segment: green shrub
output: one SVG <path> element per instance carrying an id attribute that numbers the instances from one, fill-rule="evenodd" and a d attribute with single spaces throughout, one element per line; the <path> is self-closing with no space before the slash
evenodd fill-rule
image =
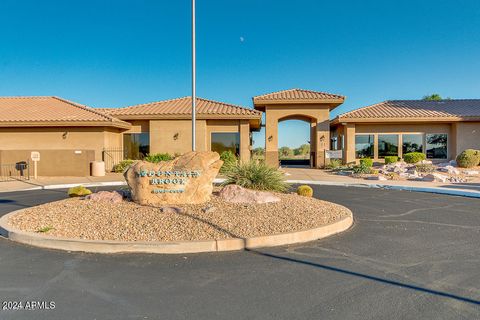
<path id="1" fill-rule="evenodd" d="M 172 160 L 174 157 L 168 153 L 157 153 L 155 154 L 150 154 L 145 157 L 144 160 L 145 161 L 153 163 L 157 163 L 159 162 Z"/>
<path id="2" fill-rule="evenodd" d="M 310 186 L 306 185 L 302 185 L 297 188 L 297 194 L 301 196 L 312 197 L 313 195 L 313 190 Z"/>
<path id="3" fill-rule="evenodd" d="M 479 150 L 467 149 L 461 153 L 457 156 L 456 161 L 459 167 L 466 168 L 470 168 L 479 165 L 480 161 L 480 152 Z"/>
<path id="4" fill-rule="evenodd" d="M 385 156 L 385 164 L 389 164 L 398 162 L 399 159 L 398 156 Z"/>
<path id="5" fill-rule="evenodd" d="M 329 169 L 334 169 L 339 168 L 342 164 L 342 163 L 341 159 L 330 159 L 330 160 L 329 164 L 324 168 Z"/>
<path id="6" fill-rule="evenodd" d="M 50 226 L 46 226 L 46 227 L 39 228 L 36 232 L 41 233 L 46 233 L 54 229 L 54 228 Z"/>
<path id="7" fill-rule="evenodd" d="M 247 162 L 238 162 L 226 172 L 226 179 L 223 185 L 235 184 L 249 189 L 260 190 L 284 192 L 288 190 L 290 186 L 284 180 L 284 175 L 277 168 L 271 167 L 262 162 L 251 161 Z"/>
<path id="8" fill-rule="evenodd" d="M 93 192 L 83 186 L 79 185 L 80 186 L 71 187 L 73 188 L 68 189 L 68 196 L 71 197 L 79 197 L 89 195 Z"/>
<path id="9" fill-rule="evenodd" d="M 419 172 L 426 173 L 431 173 L 435 172 L 435 167 L 431 164 L 427 163 L 423 164 L 421 163 L 416 165 L 415 166 L 415 170 Z"/>
<path id="10" fill-rule="evenodd" d="M 362 158 L 364 159 L 360 159 L 360 165 L 363 165 L 367 167 L 372 167 L 373 165 L 373 160 L 369 158 Z"/>
<path id="11" fill-rule="evenodd" d="M 353 169 L 354 174 L 370 174 L 372 169 L 371 170 L 371 166 L 365 165 L 367 164 L 361 162 L 361 164 L 357 166 L 354 166 Z"/>
<path id="12" fill-rule="evenodd" d="M 129 160 L 123 160 L 117 164 L 113 166 L 112 171 L 117 173 L 121 173 L 123 172 L 131 165 L 136 161 L 132 160 Z"/>
<path id="13" fill-rule="evenodd" d="M 220 158 L 223 162 L 223 164 L 219 171 L 222 173 L 224 173 L 228 171 L 237 164 L 237 158 L 233 152 L 231 151 L 224 151 L 220 154 Z"/>
<path id="14" fill-rule="evenodd" d="M 426 159 L 426 155 L 424 153 L 418 152 L 411 152 L 403 155 L 404 161 L 407 163 L 414 164 Z"/>

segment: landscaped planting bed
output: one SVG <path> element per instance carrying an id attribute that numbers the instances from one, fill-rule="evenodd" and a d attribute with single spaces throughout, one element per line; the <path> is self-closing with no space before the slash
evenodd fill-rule
<path id="1" fill-rule="evenodd" d="M 18 229 L 57 237 L 96 240 L 145 241 L 170 241 L 224 239 L 238 237 L 243 238 L 297 231 L 319 227 L 342 219 L 349 215 L 349 210 L 340 205 L 294 194 L 274 193 L 282 201 L 262 204 L 252 204 L 230 203 L 222 200 L 215 191 L 209 203 L 198 205 L 181 205 L 174 207 L 161 207 L 142 206 L 130 201 L 123 201 L 116 203 L 89 200 L 81 198 L 72 198 L 45 204 L 27 209 L 11 217 L 8 222 Z"/>

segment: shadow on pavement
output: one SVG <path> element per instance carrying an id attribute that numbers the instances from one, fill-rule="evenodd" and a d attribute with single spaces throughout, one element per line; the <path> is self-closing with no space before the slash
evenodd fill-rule
<path id="1" fill-rule="evenodd" d="M 459 301 L 476 305 L 480 305 L 480 301 L 466 297 L 461 296 L 441 291 L 425 288 L 410 284 L 387 279 L 356 272 L 348 270 L 312 262 L 278 255 L 268 253 L 259 251 L 254 249 L 245 249 L 245 250 L 254 254 L 289 262 L 302 264 L 321 269 L 340 273 L 361 278 L 395 286 L 397 287 L 404 288 L 442 297 L 453 299 Z"/>

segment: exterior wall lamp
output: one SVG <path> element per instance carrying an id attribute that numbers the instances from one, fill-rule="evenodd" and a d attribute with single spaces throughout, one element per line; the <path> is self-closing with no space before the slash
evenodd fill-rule
<path id="1" fill-rule="evenodd" d="M 273 139 L 273 137 L 271 134 L 268 138 L 268 140 L 270 143 Z"/>
<path id="2" fill-rule="evenodd" d="M 62 135 L 62 139 L 66 139 L 68 135 L 68 132 L 64 132 Z"/>
<path id="3" fill-rule="evenodd" d="M 179 134 L 180 133 L 175 133 L 173 136 L 173 138 L 174 140 L 178 140 Z"/>

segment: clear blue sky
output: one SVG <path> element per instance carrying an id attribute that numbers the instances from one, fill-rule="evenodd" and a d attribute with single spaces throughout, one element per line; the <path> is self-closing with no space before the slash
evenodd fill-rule
<path id="1" fill-rule="evenodd" d="M 197 14 L 198 96 L 251 107 L 251 96 L 279 90 L 298 87 L 347 95 L 347 102 L 336 112 L 342 112 L 388 99 L 414 99 L 433 92 L 454 98 L 480 98 L 480 1 L 404 0 L 391 1 L 251 0 L 197 0 Z M 1 0 L 0 5 L 0 95 L 56 95 L 95 107 L 116 107 L 190 95 L 190 0 L 112 1 L 53 1 Z M 280 137 L 280 145 L 296 146 L 308 140 L 308 126 L 295 122 L 282 124 L 284 135 Z M 256 135 L 256 145 L 263 144 L 263 135 Z"/>

